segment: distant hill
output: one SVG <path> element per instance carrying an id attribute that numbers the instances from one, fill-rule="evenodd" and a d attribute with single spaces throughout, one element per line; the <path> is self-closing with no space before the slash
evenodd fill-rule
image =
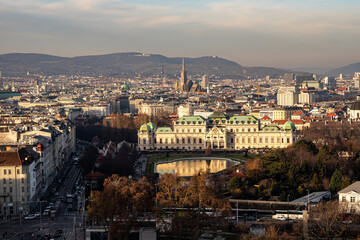
<path id="1" fill-rule="evenodd" d="M 106 75 L 111 76 L 121 76 L 140 74 L 145 76 L 149 75 L 160 74 L 163 66 L 165 74 L 170 75 L 177 75 L 181 72 L 182 57 L 171 58 L 156 54 L 145 54 L 134 52 L 128 53 L 117 53 L 104 55 L 80 56 L 71 58 L 40 54 L 26 53 L 16 53 L 0 55 L 0 70 L 2 70 L 4 76 L 20 76 L 25 75 L 28 70 L 33 74 L 55 75 L 62 74 Z M 206 74 L 210 75 L 214 74 L 224 77 L 241 77 L 246 76 L 259 77 L 263 77 L 267 75 L 274 76 L 280 76 L 287 72 L 287 70 L 264 67 L 244 67 L 235 62 L 214 56 L 206 56 L 195 58 L 185 58 L 186 69 L 189 74 Z"/>
<path id="2" fill-rule="evenodd" d="M 340 75 L 338 74 L 350 75 L 354 75 L 355 72 L 360 72 L 360 62 L 358 62 L 345 66 L 341 67 L 331 70 L 324 74 L 326 76 L 333 76 L 335 77 Z"/>

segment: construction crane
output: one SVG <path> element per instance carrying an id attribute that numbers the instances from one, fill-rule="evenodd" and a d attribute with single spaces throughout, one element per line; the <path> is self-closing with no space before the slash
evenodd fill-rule
<path id="1" fill-rule="evenodd" d="M 258 88 L 258 100 L 260 97 L 260 86 L 258 85 L 256 85 L 254 86 Z"/>

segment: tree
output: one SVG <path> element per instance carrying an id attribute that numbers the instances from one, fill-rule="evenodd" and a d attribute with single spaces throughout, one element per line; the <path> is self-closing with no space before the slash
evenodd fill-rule
<path id="1" fill-rule="evenodd" d="M 236 191 L 236 190 L 241 192 L 243 191 L 245 186 L 245 182 L 243 181 L 241 177 L 233 177 L 228 183 L 228 190 L 232 192 L 232 191 Z"/>
<path id="2" fill-rule="evenodd" d="M 343 215 L 346 209 L 337 201 L 333 201 L 329 202 L 322 202 L 317 205 L 312 207 L 311 209 L 309 221 L 309 237 L 316 239 L 340 239 L 340 238 L 344 239 L 347 227 L 343 222 Z"/>
<path id="3" fill-rule="evenodd" d="M 166 208 L 173 212 L 172 232 L 178 237 L 187 235 L 192 238 L 198 236 L 200 231 L 206 227 L 211 227 L 215 226 L 214 221 L 218 223 L 224 221 L 230 208 L 229 202 L 221 200 L 216 197 L 208 179 L 209 176 L 204 173 L 200 172 L 191 177 L 189 181 L 187 181 L 183 178 L 179 178 L 177 175 L 167 174 L 162 175 L 158 184 L 158 191 L 156 199 L 159 204 L 162 208 Z M 184 209 L 187 209 L 185 214 Z"/>
<path id="4" fill-rule="evenodd" d="M 96 191 L 91 193 L 89 201 L 90 201 L 90 205 L 88 207 L 88 219 L 92 222 L 103 225 L 108 232 L 110 240 L 115 239 L 123 240 L 127 239 L 132 228 L 137 226 L 137 218 L 145 216 L 146 211 L 152 208 L 154 204 L 153 186 L 144 178 L 138 181 L 131 180 L 125 177 L 121 177 L 117 175 L 113 175 L 104 181 L 104 189 L 102 192 Z"/>
<path id="5" fill-rule="evenodd" d="M 85 153 L 79 160 L 79 164 L 84 170 L 86 174 L 92 171 L 94 167 L 96 159 L 97 159 L 98 155 L 99 155 L 98 150 L 95 146 L 89 144 L 85 151 Z"/>
<path id="6" fill-rule="evenodd" d="M 338 191 L 342 189 L 342 173 L 337 169 L 333 174 L 330 181 L 329 189 L 333 195 L 334 194 L 338 192 Z"/>

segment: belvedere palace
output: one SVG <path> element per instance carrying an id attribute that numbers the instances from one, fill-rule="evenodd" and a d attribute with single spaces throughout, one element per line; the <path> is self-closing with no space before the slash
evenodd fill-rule
<path id="1" fill-rule="evenodd" d="M 229 117 L 225 114 L 220 112 L 215 112 L 206 119 L 200 116 L 185 116 L 175 121 L 172 127 L 161 127 L 157 128 L 154 124 L 150 122 L 141 126 L 138 132 L 138 146 L 141 151 L 166 150 L 203 150 L 209 147 L 212 149 L 235 150 L 273 148 L 284 148 L 296 142 L 297 136 L 295 125 L 290 120 L 281 127 L 273 125 L 263 125 L 258 119 L 251 115 L 241 115 Z"/>

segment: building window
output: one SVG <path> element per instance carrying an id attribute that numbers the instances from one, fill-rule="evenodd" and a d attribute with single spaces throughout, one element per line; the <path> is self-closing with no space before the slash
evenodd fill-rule
<path id="1" fill-rule="evenodd" d="M 21 178 L 21 183 L 24 183 L 24 178 Z"/>
<path id="2" fill-rule="evenodd" d="M 146 139 L 143 139 L 143 144 L 146 144 Z"/>
<path id="3" fill-rule="evenodd" d="M 9 174 L 11 174 L 11 170 L 9 168 L 8 173 Z"/>
<path id="4" fill-rule="evenodd" d="M 17 170 L 17 174 L 20 174 L 20 170 L 18 168 Z"/>
<path id="5" fill-rule="evenodd" d="M 25 192 L 25 188 L 23 186 L 22 188 L 22 192 Z"/>
<path id="6" fill-rule="evenodd" d="M 9 187 L 9 192 L 12 193 L 12 187 Z"/>
<path id="7" fill-rule="evenodd" d="M 158 143 L 162 144 L 163 140 L 162 142 L 162 138 L 160 138 L 160 142 Z"/>
<path id="8" fill-rule="evenodd" d="M 342 198 L 343 203 L 344 202 L 346 201 L 346 197 L 344 195 Z"/>
<path id="9" fill-rule="evenodd" d="M 289 145 L 290 142 L 290 138 L 287 138 L 287 142 Z"/>
<path id="10" fill-rule="evenodd" d="M 3 184 L 6 184 L 6 179 L 3 179 Z"/>
<path id="11" fill-rule="evenodd" d="M 7 192 L 7 188 L 5 186 L 3 189 L 4 194 L 5 193 Z"/>
<path id="12" fill-rule="evenodd" d="M 350 202 L 355 202 L 355 197 L 350 197 Z"/>
<path id="13" fill-rule="evenodd" d="M 7 173 L 7 170 L 5 168 L 4 170 L 4 175 L 8 174 Z"/>
<path id="14" fill-rule="evenodd" d="M 179 144 L 179 138 L 177 138 L 176 141 L 177 144 Z"/>
<path id="15" fill-rule="evenodd" d="M 185 144 L 185 140 L 186 139 L 182 138 L 182 143 Z"/>
<path id="16" fill-rule="evenodd" d="M 202 143 L 202 139 L 200 137 L 199 139 L 199 143 Z"/>
<path id="17" fill-rule="evenodd" d="M 234 141 L 233 137 L 232 139 L 231 137 L 230 142 L 233 143 Z"/>
<path id="18" fill-rule="evenodd" d="M 201 133 L 201 131 L 203 130 L 199 129 L 199 133 Z"/>
<path id="19" fill-rule="evenodd" d="M 192 143 L 191 142 L 191 139 L 189 137 L 188 139 L 188 144 Z"/>

